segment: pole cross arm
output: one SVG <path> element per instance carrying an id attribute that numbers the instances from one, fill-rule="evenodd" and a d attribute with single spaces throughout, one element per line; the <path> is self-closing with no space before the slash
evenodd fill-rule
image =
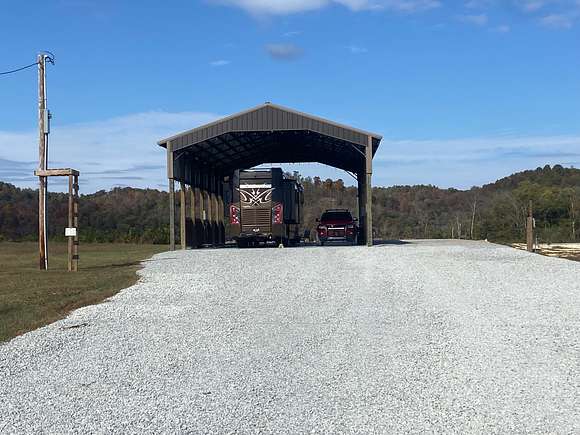
<path id="1" fill-rule="evenodd" d="M 46 169 L 44 170 L 40 169 L 36 169 L 33 174 L 40 177 L 61 176 L 79 176 L 80 172 L 74 169 L 68 168 L 62 168 L 60 169 Z"/>

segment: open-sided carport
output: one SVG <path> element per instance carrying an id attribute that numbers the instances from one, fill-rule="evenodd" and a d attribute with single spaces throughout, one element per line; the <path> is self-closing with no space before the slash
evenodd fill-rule
<path id="1" fill-rule="evenodd" d="M 175 217 L 175 180 L 181 183 L 180 231 L 182 247 L 224 243 L 225 237 L 223 180 L 238 169 L 246 169 L 265 163 L 290 163 L 317 162 L 347 171 L 357 178 L 358 186 L 359 223 L 361 227 L 362 243 L 372 246 L 372 160 L 379 146 L 382 136 L 269 103 L 253 108 L 159 141 L 158 145 L 167 149 L 167 171 L 170 195 L 170 249 L 175 249 L 174 221 Z M 190 219 L 187 218 L 187 196 L 190 197 Z"/>

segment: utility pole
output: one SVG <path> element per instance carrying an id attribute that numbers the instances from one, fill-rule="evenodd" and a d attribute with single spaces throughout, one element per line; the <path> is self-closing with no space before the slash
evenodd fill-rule
<path id="1" fill-rule="evenodd" d="M 38 65 L 38 81 L 39 85 L 38 94 L 39 103 L 38 107 L 39 139 L 39 170 L 45 171 L 47 168 L 47 137 L 45 121 L 46 103 L 45 69 L 46 65 L 46 58 L 45 54 L 39 54 L 37 59 Z M 39 220 L 39 268 L 45 271 L 48 267 L 48 252 L 46 228 L 47 226 L 47 206 L 46 202 L 47 184 L 47 176 L 39 176 L 39 212 L 38 216 Z"/>
<path id="2" fill-rule="evenodd" d="M 47 181 L 49 176 L 69 176 L 69 203 L 68 226 L 65 230 L 65 235 L 68 239 L 68 271 L 78 271 L 78 248 L 79 244 L 78 233 L 78 215 L 79 211 L 78 204 L 79 197 L 78 193 L 79 187 L 78 181 L 79 171 L 70 168 L 56 169 L 48 169 L 48 138 L 50 131 L 50 112 L 47 108 L 46 87 L 46 62 L 54 64 L 54 56 L 49 52 L 44 52 L 39 54 L 37 58 L 39 87 L 38 91 L 39 109 L 38 117 L 39 133 L 39 167 L 33 173 L 39 177 L 39 211 L 38 215 L 39 221 L 39 270 L 48 270 L 47 212 Z"/>
<path id="3" fill-rule="evenodd" d="M 48 135 L 50 131 L 50 114 L 46 106 L 47 97 L 46 86 L 46 62 L 54 64 L 53 55 L 46 53 L 40 53 L 37 58 L 38 70 L 38 109 L 39 137 L 39 171 L 46 171 L 48 164 Z M 42 270 L 48 270 L 48 252 L 47 229 L 47 183 L 48 177 L 42 173 L 39 177 L 39 242 L 39 268 Z"/>
<path id="4" fill-rule="evenodd" d="M 532 252 L 534 251 L 534 243 L 533 228 L 534 224 L 533 213 L 533 205 L 530 199 L 528 207 L 528 214 L 526 227 L 527 243 L 527 251 Z"/>

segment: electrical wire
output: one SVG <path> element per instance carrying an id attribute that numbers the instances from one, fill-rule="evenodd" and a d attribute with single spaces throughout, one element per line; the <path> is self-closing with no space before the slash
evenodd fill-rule
<path id="1" fill-rule="evenodd" d="M 39 64 L 36 61 L 35 63 L 16 69 L 8 71 L 2 72 L 0 72 L 0 75 L 5 75 L 15 73 Z"/>

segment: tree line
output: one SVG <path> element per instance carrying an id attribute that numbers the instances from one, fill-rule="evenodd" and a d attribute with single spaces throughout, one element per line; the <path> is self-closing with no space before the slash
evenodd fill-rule
<path id="1" fill-rule="evenodd" d="M 517 173 L 490 184 L 465 190 L 443 189 L 430 185 L 373 187 L 373 235 L 380 239 L 441 238 L 485 239 L 505 243 L 525 240 L 525 225 L 528 203 L 532 200 L 538 240 L 545 243 L 578 241 L 580 237 L 580 170 L 555 165 Z M 81 196 L 79 221 L 81 242 L 168 243 L 168 193 L 150 189 L 117 188 Z M 35 240 L 37 236 L 37 190 L 21 189 L 7 183 L 0 182 L 0 240 Z M 344 180 L 322 179 L 318 177 L 303 177 L 295 173 L 303 185 L 305 198 L 303 227 L 312 230 L 316 225 L 315 219 L 327 208 L 347 208 L 357 214 L 357 188 L 345 185 Z M 49 238 L 64 239 L 68 202 L 66 193 L 50 193 L 48 198 Z"/>

